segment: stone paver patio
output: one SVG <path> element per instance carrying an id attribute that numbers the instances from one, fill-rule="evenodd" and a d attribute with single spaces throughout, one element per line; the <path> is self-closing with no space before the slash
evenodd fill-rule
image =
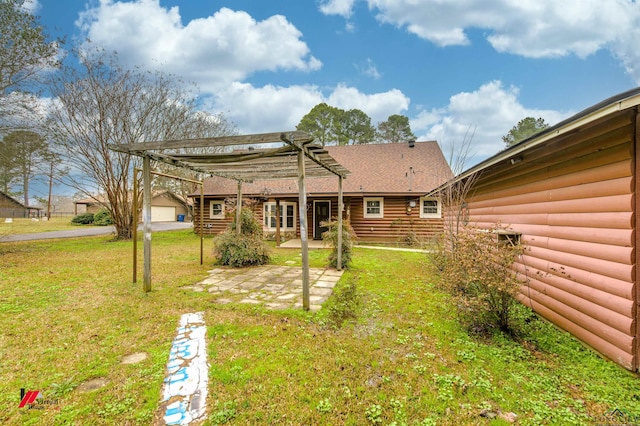
<path id="1" fill-rule="evenodd" d="M 225 268 L 221 267 L 208 271 L 210 275 L 202 281 L 192 286 L 184 287 L 201 292 L 205 291 L 218 296 L 217 302 L 222 304 L 233 303 L 261 304 L 271 309 L 302 308 L 302 274 L 301 267 L 279 266 L 267 265 L 247 268 Z M 331 269 L 310 268 L 309 274 L 310 278 L 310 310 L 317 311 L 332 293 L 334 287 L 344 272 Z"/>

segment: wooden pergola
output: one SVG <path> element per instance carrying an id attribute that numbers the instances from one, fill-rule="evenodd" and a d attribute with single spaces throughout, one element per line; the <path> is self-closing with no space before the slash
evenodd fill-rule
<path id="1" fill-rule="evenodd" d="M 236 216 L 236 232 L 240 233 L 240 215 L 242 204 L 242 182 L 277 179 L 297 179 L 299 191 L 299 218 L 302 255 L 303 309 L 309 310 L 309 271 L 307 221 L 307 199 L 305 181 L 307 177 L 338 177 L 338 242 L 337 265 L 340 270 L 342 259 L 342 222 L 343 200 L 342 191 L 343 181 L 350 172 L 330 156 L 322 147 L 312 144 L 314 138 L 303 132 L 292 131 L 274 133 L 177 140 L 111 145 L 110 150 L 143 157 L 143 197 L 144 269 L 144 290 L 151 291 L 151 160 L 189 169 L 205 174 L 228 178 L 237 181 L 238 185 Z M 195 149 L 203 150 L 203 153 L 187 153 Z M 203 217 L 203 202 L 199 217 Z"/>

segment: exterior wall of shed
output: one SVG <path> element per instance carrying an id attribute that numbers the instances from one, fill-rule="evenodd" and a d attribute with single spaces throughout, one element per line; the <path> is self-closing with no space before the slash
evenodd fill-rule
<path id="1" fill-rule="evenodd" d="M 408 198 L 404 197 L 384 197 L 384 218 L 364 218 L 362 197 L 351 197 L 345 196 L 343 201 L 345 205 L 344 219 L 349 220 L 357 236 L 357 243 L 378 243 L 403 244 L 412 232 L 419 238 L 426 241 L 431 239 L 443 231 L 443 219 L 426 219 L 420 218 L 419 205 L 419 197 L 412 197 L 418 204 L 411 212 L 407 213 Z M 205 235 L 216 235 L 224 231 L 233 219 L 234 215 L 229 215 L 224 219 L 209 219 L 209 201 L 220 197 L 205 198 L 205 209 L 204 221 Z M 313 240 L 313 201 L 331 201 L 331 217 L 337 217 L 338 211 L 338 199 L 336 195 L 332 197 L 310 197 L 306 200 L 308 205 L 307 216 L 308 238 Z M 194 212 L 194 231 L 199 234 L 199 217 L 200 211 L 198 198 L 196 196 Z M 253 205 L 254 213 L 262 224 L 264 208 L 262 202 Z M 296 206 L 296 236 L 300 235 L 297 204 Z M 299 202 L 297 198 L 284 198 L 280 201 Z M 269 199 L 270 203 L 276 199 Z"/>
<path id="2" fill-rule="evenodd" d="M 7 207 L 0 207 L 0 218 L 29 218 L 29 210 L 22 207 L 15 208 Z"/>
<path id="3" fill-rule="evenodd" d="M 635 194 L 637 175 L 636 155 L 638 139 L 638 116 L 636 110 L 627 110 L 605 118 L 558 138 L 554 141 L 524 152 L 520 163 L 501 165 L 484 171 L 467 198 L 470 224 L 487 227 L 498 222 L 522 234 L 521 241 L 525 246 L 525 253 L 514 266 L 523 282 L 519 298 L 541 315 L 571 333 L 596 350 L 628 369 L 638 370 L 638 313 L 637 306 L 635 209 L 637 201 Z"/>
<path id="4" fill-rule="evenodd" d="M 29 217 L 29 211 L 23 206 L 11 198 L 4 196 L 4 194 L 0 194 L 0 217 L 5 218 L 24 218 Z"/>

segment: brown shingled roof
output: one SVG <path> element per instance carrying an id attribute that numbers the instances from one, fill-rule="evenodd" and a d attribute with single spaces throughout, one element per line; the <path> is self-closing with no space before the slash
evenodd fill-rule
<path id="1" fill-rule="evenodd" d="M 439 186 L 453 176 L 438 144 L 434 141 L 416 142 L 412 148 L 406 143 L 353 145 L 345 146 L 329 146 L 325 148 L 333 158 L 352 173 L 343 182 L 344 195 L 397 194 L 419 193 L 423 194 Z M 298 193 L 297 179 L 290 180 L 263 180 L 243 184 L 242 191 L 244 195 L 257 195 L 261 194 L 278 195 L 294 195 Z M 217 177 L 212 177 L 205 180 L 205 195 L 234 196 L 237 192 L 237 183 L 233 180 Z M 308 195 L 335 194 L 338 190 L 338 177 L 306 179 Z"/>

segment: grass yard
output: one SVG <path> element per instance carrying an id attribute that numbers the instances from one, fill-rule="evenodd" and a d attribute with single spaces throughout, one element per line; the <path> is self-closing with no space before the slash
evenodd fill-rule
<path id="1" fill-rule="evenodd" d="M 12 219 L 12 223 L 6 223 L 4 219 L 0 219 L 0 236 L 6 235 L 23 234 L 44 232 L 77 229 L 81 226 L 92 226 L 90 225 L 77 225 L 71 224 L 72 216 L 66 217 L 54 217 L 46 221 L 38 220 L 36 221 L 24 218 Z"/>
<path id="2" fill-rule="evenodd" d="M 374 425 L 414 425 L 509 424 L 499 413 L 516 413 L 518 424 L 594 424 L 606 413 L 616 408 L 640 417 L 640 384 L 638 377 L 605 360 L 544 321 L 532 321 L 530 334 L 518 343 L 503 337 L 483 341 L 469 336 L 457 324 L 447 296 L 435 288 L 424 254 L 354 248 L 354 266 L 343 275 L 334 295 L 320 312 L 268 311 L 252 306 L 215 304 L 214 296 L 180 289 L 205 278 L 212 262 L 210 238 L 206 242 L 205 265 L 199 266 L 199 239 L 190 230 L 159 233 L 153 235 L 153 292 L 144 295 L 139 284 L 131 284 L 131 242 L 108 242 L 109 237 L 0 244 L 0 363 L 0 424 L 151 424 L 156 415 L 169 350 L 181 313 L 205 311 L 210 371 L 207 424 Z M 20 389 L 40 390 L 46 399 L 58 402 L 43 410 L 18 409 Z M 277 250 L 273 263 L 301 262 L 297 250 Z M 123 356 L 144 351 L 150 357 L 137 365 L 121 365 Z M 322 267 L 327 251 L 311 251 L 311 267 Z M 106 385 L 86 391 L 84 383 L 100 378 Z"/>

